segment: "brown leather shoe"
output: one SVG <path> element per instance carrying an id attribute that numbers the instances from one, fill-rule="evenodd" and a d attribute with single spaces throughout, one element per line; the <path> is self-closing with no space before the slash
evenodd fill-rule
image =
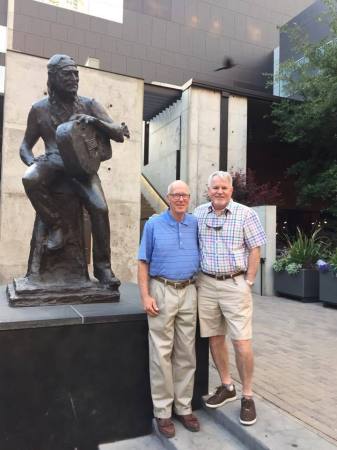
<path id="1" fill-rule="evenodd" d="M 175 436 L 175 429 L 174 424 L 171 419 L 172 418 L 156 418 L 156 420 L 159 432 L 165 436 L 167 438 L 171 438 Z"/>
<path id="2" fill-rule="evenodd" d="M 200 425 L 198 420 L 196 416 L 192 414 L 182 415 L 180 415 L 176 414 L 177 419 L 182 423 L 185 428 L 192 432 L 198 432 L 200 429 Z"/>

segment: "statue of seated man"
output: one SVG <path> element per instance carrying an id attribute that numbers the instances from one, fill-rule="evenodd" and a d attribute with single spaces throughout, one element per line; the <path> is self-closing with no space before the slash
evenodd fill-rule
<path id="1" fill-rule="evenodd" d="M 67 244 L 60 214 L 55 207 L 51 193 L 52 186 L 61 176 L 66 176 L 72 190 L 80 199 L 90 216 L 93 242 L 93 257 L 94 275 L 101 284 L 115 286 L 118 281 L 111 270 L 110 251 L 110 229 L 107 205 L 99 177 L 96 172 L 83 177 L 77 178 L 66 173 L 66 168 L 57 144 L 56 130 L 59 125 L 74 119 L 85 124 L 90 124 L 106 137 L 108 142 L 108 151 L 100 152 L 100 161 L 106 160 L 111 157 L 111 148 L 109 139 L 119 142 L 123 142 L 125 137 L 130 138 L 128 127 L 124 124 L 115 124 L 108 115 L 102 106 L 94 99 L 77 95 L 79 77 L 77 67 L 73 59 L 66 55 L 57 54 L 51 57 L 47 64 L 48 72 L 48 97 L 42 99 L 33 104 L 28 116 L 27 127 L 23 141 L 20 148 L 20 157 L 25 164 L 29 166 L 23 177 L 23 184 L 27 195 L 38 215 L 48 230 L 46 248 L 51 252 L 57 251 Z M 33 148 L 40 137 L 45 143 L 45 155 L 38 157 L 34 157 Z"/>

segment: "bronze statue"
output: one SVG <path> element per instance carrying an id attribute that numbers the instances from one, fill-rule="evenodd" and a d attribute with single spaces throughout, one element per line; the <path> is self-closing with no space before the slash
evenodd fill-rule
<path id="1" fill-rule="evenodd" d="M 42 249 L 49 254 L 58 252 L 68 245 L 65 221 L 67 213 L 62 214 L 55 203 L 54 187 L 63 179 L 90 215 L 93 243 L 93 257 L 94 275 L 102 286 L 116 291 L 120 283 L 111 269 L 110 254 L 110 231 L 108 209 L 97 171 L 100 162 L 109 159 L 111 155 L 110 139 L 122 143 L 125 137 L 130 138 L 129 130 L 125 124 L 115 124 L 100 104 L 94 99 L 77 95 L 79 78 L 77 67 L 73 59 L 66 55 L 57 54 L 51 57 L 47 64 L 48 72 L 48 92 L 49 96 L 33 104 L 28 116 L 27 127 L 20 149 L 20 158 L 29 167 L 23 177 L 23 183 L 26 193 L 34 208 L 44 230 Z M 45 155 L 34 157 L 33 148 L 40 137 L 45 143 Z M 37 271 L 32 266 L 35 257 L 31 251 L 28 276 Z"/>

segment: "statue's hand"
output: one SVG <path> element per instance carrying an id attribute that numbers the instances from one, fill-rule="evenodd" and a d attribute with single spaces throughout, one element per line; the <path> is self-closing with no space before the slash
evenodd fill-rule
<path id="1" fill-rule="evenodd" d="M 35 160 L 33 156 L 22 156 L 21 158 L 25 165 L 30 166 L 33 164 L 34 164 Z"/>
<path id="2" fill-rule="evenodd" d="M 127 125 L 123 122 L 121 124 L 121 128 L 123 132 L 123 136 L 124 136 L 129 139 L 130 137 L 130 133 Z"/>
<path id="3" fill-rule="evenodd" d="M 71 120 L 75 120 L 80 123 L 91 124 L 96 124 L 98 121 L 98 119 L 92 116 L 84 114 L 75 114 L 69 119 Z"/>

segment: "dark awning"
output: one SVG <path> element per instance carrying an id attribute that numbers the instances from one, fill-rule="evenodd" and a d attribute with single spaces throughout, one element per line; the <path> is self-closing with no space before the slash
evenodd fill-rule
<path id="1" fill-rule="evenodd" d="M 143 118 L 146 122 L 150 120 L 165 109 L 172 104 L 177 100 L 181 98 L 182 90 L 168 87 L 155 85 L 151 84 L 144 84 L 144 101 Z"/>

